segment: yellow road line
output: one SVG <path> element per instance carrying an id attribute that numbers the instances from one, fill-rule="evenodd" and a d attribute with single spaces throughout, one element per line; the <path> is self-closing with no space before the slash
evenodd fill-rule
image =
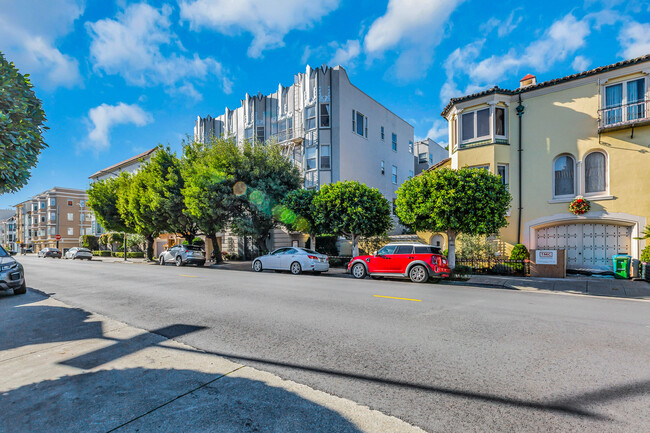
<path id="1" fill-rule="evenodd" d="M 374 297 L 383 298 L 393 299 L 402 300 L 413 301 L 418 302 L 422 302 L 422 300 L 416 299 L 405 298 L 397 297 L 386 296 L 378 295 L 373 295 Z"/>
<path id="2" fill-rule="evenodd" d="M 195 278 L 198 276 L 186 275 L 179 274 L 179 276 L 184 277 Z"/>

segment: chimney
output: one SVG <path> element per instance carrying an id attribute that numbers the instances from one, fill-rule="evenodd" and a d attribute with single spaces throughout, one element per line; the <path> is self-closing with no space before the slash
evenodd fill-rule
<path id="1" fill-rule="evenodd" d="M 530 74 L 525 75 L 520 81 L 520 88 L 522 88 L 533 85 L 537 84 L 536 76 Z"/>

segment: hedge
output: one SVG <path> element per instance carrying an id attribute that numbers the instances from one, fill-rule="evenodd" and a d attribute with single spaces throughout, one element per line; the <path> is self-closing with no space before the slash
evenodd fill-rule
<path id="1" fill-rule="evenodd" d="M 111 251 L 105 250 L 101 250 L 103 251 L 92 251 L 93 256 L 110 257 L 111 255 Z"/>
<path id="2" fill-rule="evenodd" d="M 127 258 L 144 258 L 144 252 L 127 252 Z M 124 257 L 124 253 L 122 252 L 113 252 L 111 256 L 116 257 L 122 258 Z"/>

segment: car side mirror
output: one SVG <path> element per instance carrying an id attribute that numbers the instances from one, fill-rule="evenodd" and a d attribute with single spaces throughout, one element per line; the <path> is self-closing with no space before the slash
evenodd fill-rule
<path id="1" fill-rule="evenodd" d="M 378 254 L 377 250 L 376 252 L 375 250 L 373 253 L 373 256 L 377 256 Z"/>

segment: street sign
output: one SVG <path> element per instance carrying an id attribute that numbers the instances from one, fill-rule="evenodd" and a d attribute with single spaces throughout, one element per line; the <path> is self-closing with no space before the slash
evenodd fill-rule
<path id="1" fill-rule="evenodd" d="M 57 241 L 61 240 L 61 235 L 57 234 L 56 236 L 55 234 L 55 238 Z"/>

